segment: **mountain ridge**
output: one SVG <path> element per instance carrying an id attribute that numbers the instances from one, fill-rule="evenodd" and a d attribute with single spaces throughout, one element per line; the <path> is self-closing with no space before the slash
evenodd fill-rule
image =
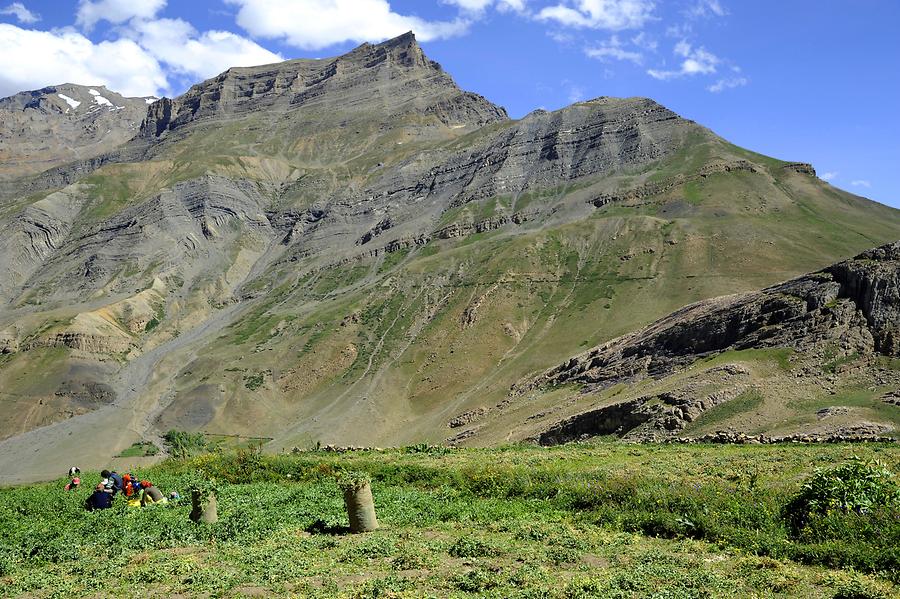
<path id="1" fill-rule="evenodd" d="M 89 159 L 107 152 L 126 142 L 137 134 L 139 125 L 147 111 L 147 106 L 155 97 L 127 98 L 102 86 L 79 85 L 67 83 L 19 93 L 0 100 L 0 177 L 7 178 L 23 174 L 34 174 L 79 159 Z"/>

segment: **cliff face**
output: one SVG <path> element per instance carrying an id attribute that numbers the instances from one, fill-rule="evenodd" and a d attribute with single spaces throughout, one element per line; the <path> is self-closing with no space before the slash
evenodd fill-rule
<path id="1" fill-rule="evenodd" d="M 868 251 L 851 260 L 837 264 L 827 271 L 840 286 L 839 296 L 851 299 L 858 307 L 866 319 L 868 327 L 872 334 L 876 350 L 887 355 L 900 355 L 900 267 L 900 243 L 895 243 Z"/>
<path id="2" fill-rule="evenodd" d="M 878 352 L 890 356 L 900 356 L 900 349 L 896 342 L 900 329 L 900 284 L 900 241 L 866 252 L 819 272 L 750 294 L 707 300 L 684 308 L 642 330 L 591 350 L 549 371 L 538 380 L 553 384 L 563 384 L 571 382 L 595 384 L 614 381 L 637 374 L 662 375 L 699 358 L 731 349 L 743 349 L 778 346 L 798 348 L 828 340 L 838 340 L 849 349 L 864 353 Z"/>
<path id="3" fill-rule="evenodd" d="M 336 58 L 319 60 L 295 60 L 257 67 L 233 68 L 214 78 L 194 86 L 185 94 L 174 100 L 165 99 L 153 105 L 141 127 L 141 134 L 146 137 L 159 137 L 201 119 L 226 119 L 255 111 L 282 112 L 300 109 L 334 109 L 343 115 L 380 113 L 385 119 L 384 124 L 389 126 L 389 118 L 408 114 L 433 115 L 446 126 L 477 127 L 506 120 L 506 111 L 477 95 L 460 90 L 440 66 L 426 57 L 411 33 L 377 45 L 364 44 L 348 54 Z"/>

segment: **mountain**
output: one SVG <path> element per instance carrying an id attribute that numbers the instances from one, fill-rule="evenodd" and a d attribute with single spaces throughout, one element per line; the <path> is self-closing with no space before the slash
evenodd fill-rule
<path id="1" fill-rule="evenodd" d="M 0 100 L 0 179 L 16 175 L 37 173 L 74 160 L 91 158 L 114 149 L 135 136 L 148 107 L 156 98 L 128 98 L 100 86 L 91 87 L 72 84 L 64 84 L 18 94 Z"/>
<path id="2" fill-rule="evenodd" d="M 831 187 L 807 164 L 777 160 L 740 148 L 647 98 L 601 98 L 515 120 L 484 98 L 465 91 L 407 35 L 379 44 L 362 46 L 340 57 L 229 70 L 175 98 L 152 103 L 132 138 L 105 152 L 35 172 L 6 165 L 15 176 L 0 184 L 0 438 L 0 479 L 56 473 L 61 460 L 98 465 L 138 440 L 160 443 L 159 433 L 172 428 L 269 438 L 272 451 L 316 443 L 399 444 L 422 441 L 492 443 L 531 435 L 534 416 L 549 409 L 558 390 L 508 409 L 510 388 L 579 352 L 640 329 L 687 304 L 726 294 L 749 292 L 807 273 L 900 237 L 900 212 Z"/>

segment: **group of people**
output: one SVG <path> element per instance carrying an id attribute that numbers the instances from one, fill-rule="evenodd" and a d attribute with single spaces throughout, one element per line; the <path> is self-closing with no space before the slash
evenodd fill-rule
<path id="1" fill-rule="evenodd" d="M 166 498 L 159 489 L 148 480 L 140 480 L 131 473 L 120 474 L 114 471 L 104 469 L 100 474 L 101 480 L 95 487 L 91 495 L 86 499 L 85 508 L 90 511 L 112 508 L 114 498 L 120 494 L 127 501 L 129 506 L 142 507 L 149 505 L 168 502 Z M 69 491 L 78 489 L 81 483 L 80 476 L 80 468 L 72 466 L 69 471 L 69 482 L 64 488 Z M 173 492 L 172 497 L 178 499 L 178 494 Z"/>

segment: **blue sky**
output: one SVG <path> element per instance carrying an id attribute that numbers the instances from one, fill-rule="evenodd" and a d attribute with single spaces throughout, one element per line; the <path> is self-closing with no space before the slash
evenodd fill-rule
<path id="1" fill-rule="evenodd" d="M 812 162 L 821 176 L 850 191 L 900 208 L 900 55 L 900 3 L 895 0 L 778 0 L 253 0 L 20 0 L 0 0 L 0 95 L 66 82 L 102 85 L 129 95 L 178 95 L 192 83 L 237 65 L 250 65 L 297 57 L 324 57 L 342 53 L 365 41 L 378 41 L 414 29 L 429 57 L 440 62 L 463 88 L 480 93 L 518 117 L 538 107 L 552 109 L 601 95 L 651 97 L 681 114 L 702 123 L 736 144 L 779 158 Z"/>

